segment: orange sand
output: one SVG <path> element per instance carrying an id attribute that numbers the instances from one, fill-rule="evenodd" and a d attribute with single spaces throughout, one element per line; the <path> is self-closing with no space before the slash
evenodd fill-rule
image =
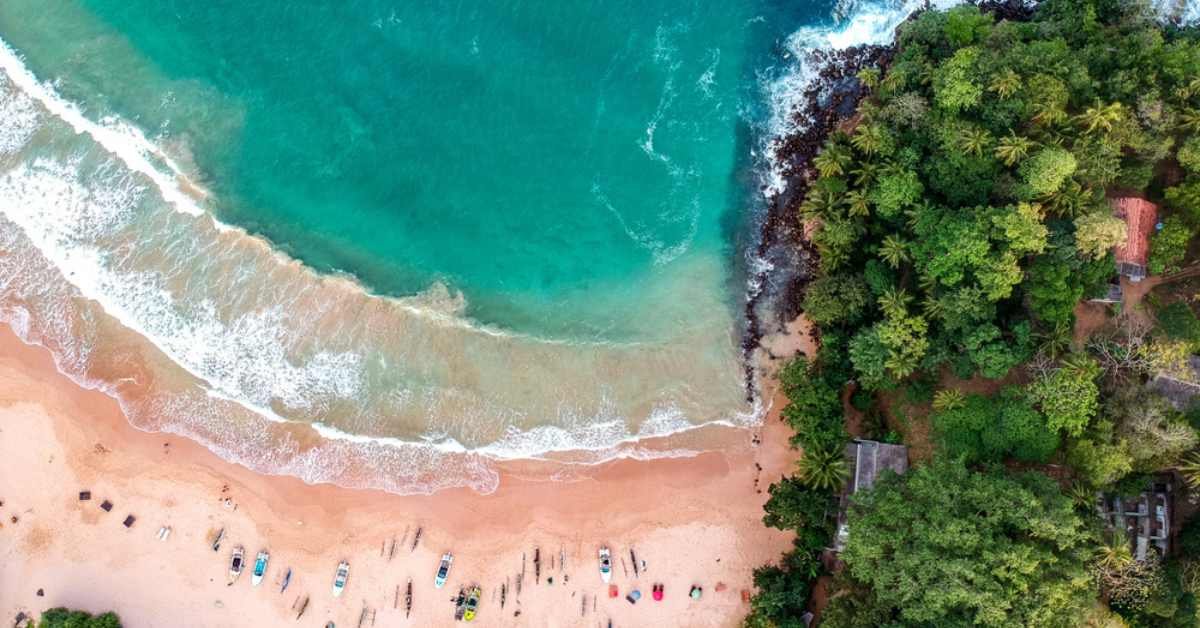
<path id="1" fill-rule="evenodd" d="M 46 350 L 21 344 L 8 327 L 0 325 L 0 584 L 0 622 L 55 606 L 117 611 L 129 627 L 323 626 L 333 620 L 339 628 L 358 626 L 363 608 L 375 610 L 375 626 L 452 626 L 451 595 L 464 585 L 478 583 L 484 588 L 477 626 L 656 626 L 737 626 L 748 609 L 739 592 L 750 587 L 752 568 L 775 558 L 790 545 L 789 535 L 764 528 L 760 522 L 767 486 L 791 469 L 796 454 L 787 448 L 788 431 L 773 412 L 760 431 L 762 444 L 754 447 L 748 430 L 727 430 L 728 447 L 695 458 L 607 463 L 562 483 L 526 479 L 518 464 L 505 465 L 499 490 L 485 497 L 466 490 L 411 497 L 304 484 L 294 478 L 259 475 L 225 462 L 190 440 L 134 430 L 109 396 L 78 387 L 56 371 Z M 247 573 L 232 586 L 225 586 L 229 555 L 235 545 L 244 545 L 249 563 L 260 548 L 270 548 L 271 560 L 263 585 L 253 588 Z M 612 547 L 620 598 L 608 599 L 598 573 L 596 551 L 602 543 Z M 434 589 L 433 578 L 440 553 L 449 550 L 457 556 L 446 588 Z M 352 566 L 346 594 L 334 599 L 330 590 L 335 566 L 344 557 Z M 412 578 L 415 604 L 411 618 L 404 618 L 403 587 Z M 218 554 L 210 550 L 209 536 L 223 526 L 227 536 Z M 648 569 L 635 578 L 629 555 L 631 546 Z M 542 549 L 542 578 L 534 583 L 533 548 Z M 653 602 L 649 590 L 656 581 L 666 585 L 666 600 Z M 704 586 L 704 599 L 694 602 L 685 596 L 692 583 Z M 289 589 L 280 595 L 279 584 L 285 567 L 294 569 Z M 299 623 L 293 605 L 307 595 L 311 602 Z M 632 587 L 642 590 L 642 601 L 632 606 L 623 597 Z M 508 603 L 500 610 L 499 587 L 508 581 Z M 398 546 L 393 559 L 380 554 L 394 537 Z M 155 538 L 161 525 L 174 529 L 166 542 Z M 417 527 L 424 529 L 418 549 L 409 551 Z M 515 589 L 525 555 L 525 576 L 519 598 Z M 128 513 L 138 518 L 131 530 L 120 524 Z M 78 502 L 79 490 L 92 490 L 92 501 Z M 116 505 L 108 514 L 98 507 L 106 498 Z M 400 609 L 392 607 L 400 586 Z"/>

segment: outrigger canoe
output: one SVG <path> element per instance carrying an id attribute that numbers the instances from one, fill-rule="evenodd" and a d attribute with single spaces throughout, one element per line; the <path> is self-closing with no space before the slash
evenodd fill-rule
<path id="1" fill-rule="evenodd" d="M 334 597 L 339 597 L 344 590 L 348 579 L 349 569 L 349 563 L 343 560 L 339 564 L 336 571 L 332 591 Z"/>
<path id="2" fill-rule="evenodd" d="M 611 554 L 609 548 L 605 547 L 601 547 L 599 551 L 600 571 L 602 581 L 606 583 L 610 582 L 612 574 Z"/>
<path id="3" fill-rule="evenodd" d="M 229 584 L 232 585 L 240 576 L 244 568 L 244 548 L 240 545 L 235 547 L 232 553 L 229 570 Z"/>
<path id="4" fill-rule="evenodd" d="M 450 568 L 453 562 L 453 555 L 448 552 L 443 555 L 435 579 L 435 586 L 439 588 L 443 587 L 446 582 Z"/>

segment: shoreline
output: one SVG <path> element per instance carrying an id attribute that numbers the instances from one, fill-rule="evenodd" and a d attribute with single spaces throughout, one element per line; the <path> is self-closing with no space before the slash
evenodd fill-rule
<path id="1" fill-rule="evenodd" d="M 135 430 L 108 395 L 79 387 L 57 371 L 46 349 L 22 343 L 7 325 L 0 326 L 0 538 L 0 617 L 63 605 L 94 611 L 113 609 L 133 626 L 208 626 L 292 622 L 291 604 L 296 595 L 310 595 L 307 618 L 353 626 L 364 606 L 390 625 L 449 625 L 452 621 L 451 588 L 476 582 L 484 587 L 479 620 L 485 625 L 594 626 L 612 619 L 615 626 L 674 621 L 696 626 L 737 626 L 749 607 L 740 599 L 754 568 L 775 558 L 790 545 L 790 536 L 760 524 L 767 486 L 790 470 L 797 454 L 788 447 L 788 427 L 777 419 L 778 400 L 763 423 L 761 439 L 746 429 L 744 443 L 692 457 L 643 461 L 625 459 L 599 464 L 566 481 L 538 477 L 523 463 L 499 463 L 500 483 L 496 492 L 484 496 L 465 488 L 443 490 L 432 496 L 399 496 L 378 491 L 305 484 L 295 477 L 262 475 L 225 461 L 189 438 Z M 229 550 L 240 542 L 250 554 L 269 544 L 273 557 L 263 587 L 223 586 Z M 613 550 L 615 567 L 632 546 L 648 568 L 638 579 L 613 568 L 621 597 L 608 600 L 596 569 L 595 551 L 606 542 Z M 536 546 L 545 554 L 566 553 L 567 569 L 543 567 L 543 583 L 534 585 L 530 563 L 518 604 L 513 581 Z M 632 585 L 648 591 L 652 582 L 666 583 L 667 599 L 630 606 L 622 598 Z M 348 594 L 335 601 L 328 593 L 334 566 L 344 557 L 352 563 Z M 424 531 L 416 552 L 399 551 L 392 561 L 378 555 L 392 537 L 412 536 L 418 526 Z M 446 590 L 434 590 L 431 577 L 443 550 L 454 551 L 457 558 Z M 414 580 L 414 611 L 409 622 L 392 606 L 395 588 L 410 579 Z M 204 539 L 221 526 L 228 532 L 220 553 L 214 554 Z M 507 578 L 510 590 L 503 613 L 491 598 Z M 295 571 L 288 592 L 280 596 L 277 583 L 287 564 Z M 684 593 L 694 583 L 705 587 L 704 599 L 692 603 Z M 153 538 L 159 526 L 171 526 L 174 534 L 164 543 Z M 127 513 L 138 517 L 130 530 L 120 525 Z M 595 596 L 595 610 L 584 610 L 583 596 Z M 116 505 L 108 514 L 97 507 L 106 498 Z M 93 491 L 92 502 L 77 501 L 81 490 Z M 545 576 L 571 577 L 548 587 Z"/>

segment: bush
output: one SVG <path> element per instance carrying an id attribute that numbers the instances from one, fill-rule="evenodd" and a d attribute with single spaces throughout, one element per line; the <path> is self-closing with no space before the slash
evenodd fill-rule
<path id="1" fill-rule="evenodd" d="M 38 628 L 122 628 L 119 619 L 115 613 L 109 612 L 94 616 L 84 611 L 75 611 L 59 607 L 44 611 L 38 624 Z"/>

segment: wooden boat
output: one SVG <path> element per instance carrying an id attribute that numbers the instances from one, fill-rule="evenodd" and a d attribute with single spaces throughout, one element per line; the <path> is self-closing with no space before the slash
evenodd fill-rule
<path id="1" fill-rule="evenodd" d="M 476 615 L 480 599 L 482 593 L 481 589 L 478 585 L 474 585 L 468 593 L 465 603 L 463 619 L 468 622 L 473 621 Z"/>
<path id="2" fill-rule="evenodd" d="M 264 577 L 269 559 L 269 553 L 265 550 L 260 550 L 257 554 L 255 563 L 252 571 L 251 580 L 253 586 L 258 586 L 262 581 Z"/>
<path id="3" fill-rule="evenodd" d="M 237 580 L 240 576 L 244 568 L 244 547 L 238 546 L 233 549 L 230 564 L 228 576 L 230 586 Z"/>
<path id="4" fill-rule="evenodd" d="M 348 579 L 349 569 L 349 563 L 344 560 L 339 563 L 336 571 L 332 589 L 334 597 L 339 597 L 344 590 Z"/>
<path id="5" fill-rule="evenodd" d="M 453 562 L 453 555 L 448 552 L 443 555 L 435 579 L 435 586 L 439 588 L 443 587 L 446 582 L 450 568 Z"/>
<path id="6" fill-rule="evenodd" d="M 610 550 L 606 547 L 601 547 L 599 551 L 600 573 L 602 581 L 606 583 L 610 582 L 612 575 L 612 566 Z"/>
<path id="7" fill-rule="evenodd" d="M 288 568 L 283 578 L 280 592 L 281 594 L 288 588 L 292 574 L 291 568 Z"/>
<path id="8" fill-rule="evenodd" d="M 219 551 L 220 546 L 224 538 L 225 534 L 225 529 L 221 528 L 216 535 L 213 541 L 211 546 L 213 551 L 215 552 Z"/>
<path id="9" fill-rule="evenodd" d="M 454 617 L 456 621 L 462 620 L 465 614 L 466 594 L 465 589 L 461 588 L 460 589 L 457 595 L 454 599 L 455 605 L 455 612 Z"/>

